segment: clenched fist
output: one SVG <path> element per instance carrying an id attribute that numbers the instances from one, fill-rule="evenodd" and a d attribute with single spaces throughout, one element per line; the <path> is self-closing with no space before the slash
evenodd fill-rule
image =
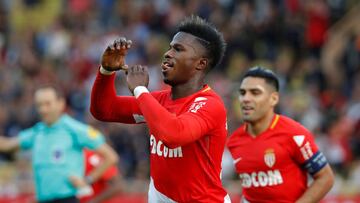
<path id="1" fill-rule="evenodd" d="M 127 66 L 125 64 L 125 57 L 129 48 L 131 47 L 132 41 L 127 39 L 123 37 L 121 37 L 113 42 L 112 44 L 107 47 L 102 56 L 101 60 L 101 64 L 103 68 L 109 71 L 115 71 L 123 69 L 127 70 Z"/>

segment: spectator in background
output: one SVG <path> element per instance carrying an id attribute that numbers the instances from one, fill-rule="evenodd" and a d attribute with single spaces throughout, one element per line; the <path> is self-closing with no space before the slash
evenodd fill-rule
<path id="1" fill-rule="evenodd" d="M 357 118 L 356 103 L 353 99 L 353 89 L 358 86 L 356 77 L 360 72 L 360 36 L 358 30 L 360 22 L 359 0 L 279 0 L 254 0 L 250 1 L 228 0 L 197 1 L 183 0 L 168 1 L 164 0 L 127 0 L 81 1 L 77 0 L 61 1 L 20 0 L 13 1 L 5 0 L 0 2 L 0 127 L 6 136 L 16 136 L 20 130 L 32 126 L 38 120 L 31 102 L 34 86 L 48 82 L 55 82 L 63 87 L 69 115 L 81 121 L 88 115 L 89 96 L 92 82 L 95 76 L 99 57 L 108 43 L 114 39 L 115 35 L 130 36 L 135 41 L 126 58 L 128 64 L 149 64 L 150 79 L 149 90 L 157 90 L 163 88 L 160 71 L 157 71 L 158 55 L 168 48 L 168 41 L 172 37 L 174 25 L 190 13 L 196 13 L 212 22 L 222 30 L 228 46 L 221 68 L 213 70 L 207 78 L 208 83 L 222 98 L 228 110 L 227 116 L 229 130 L 234 131 L 240 124 L 240 114 L 237 91 L 241 75 L 247 68 L 256 64 L 272 67 L 280 78 L 282 100 L 277 107 L 277 111 L 299 122 L 312 131 L 316 137 L 326 140 L 325 145 L 330 153 L 322 149 L 331 165 L 331 156 L 338 157 L 343 156 L 343 152 L 326 144 L 331 141 L 329 119 L 333 123 L 340 122 L 345 109 L 351 108 L 351 119 Z M 149 174 L 148 137 L 145 125 L 131 125 L 99 122 L 96 127 L 110 137 L 114 147 L 122 158 L 120 168 L 128 184 L 137 183 L 137 191 L 146 192 Z M 341 138 L 342 145 L 350 145 L 353 153 L 339 164 L 344 175 L 332 168 L 345 187 L 351 179 L 346 175 L 354 169 L 348 164 L 360 158 L 360 121 L 357 125 L 352 135 Z M 119 92 L 126 93 L 125 75 L 117 74 L 115 86 Z M 0 174 L 0 193 L 11 196 L 1 180 L 6 178 L 4 174 Z M 304 65 L 310 56 L 315 63 L 304 70 Z M 25 194 L 18 185 L 16 195 Z M 334 187 L 333 194 L 344 194 Z M 0 155 L 0 163 L 9 157 Z M 11 166 L 15 162 L 7 162 L 2 166 Z M 14 176 L 20 176 L 18 170 L 14 170 Z M 16 185 L 22 184 L 15 181 L 9 181 Z M 223 181 L 234 181 L 234 174 L 231 179 Z M 356 193 L 360 195 L 360 190 L 355 188 Z M 335 81 L 338 88 L 332 87 Z"/>
<path id="2" fill-rule="evenodd" d="M 103 137 L 99 131 L 78 121 L 63 113 L 65 106 L 65 101 L 61 92 L 55 86 L 45 86 L 36 90 L 35 95 L 35 104 L 42 120 L 32 127 L 24 130 L 20 132 L 18 137 L 8 138 L 0 135 L 0 151 L 5 152 L 9 152 L 19 148 L 22 150 L 27 150 L 32 149 L 32 163 L 35 181 L 36 197 L 37 201 L 41 203 L 74 203 L 79 202 L 77 196 L 81 196 L 91 192 L 91 188 L 88 185 L 98 180 L 104 172 L 108 168 L 116 163 L 118 159 L 117 155 L 110 146 L 106 144 Z M 86 176 L 84 176 L 84 164 L 83 149 L 88 148 L 94 150 L 104 158 L 103 164 L 95 168 Z"/>

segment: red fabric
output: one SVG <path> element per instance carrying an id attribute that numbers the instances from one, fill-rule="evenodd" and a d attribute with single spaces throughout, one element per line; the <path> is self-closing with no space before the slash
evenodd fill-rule
<path id="1" fill-rule="evenodd" d="M 85 203 L 92 199 L 94 197 L 106 190 L 108 186 L 108 181 L 119 174 L 119 172 L 116 166 L 112 166 L 106 170 L 99 180 L 98 180 L 92 184 L 93 191 L 94 191 L 93 195 L 82 198 L 81 198 L 80 202 Z M 95 152 L 88 150 L 84 149 L 85 161 L 85 176 L 89 175 L 92 170 L 102 163 L 102 157 L 95 153 Z"/>
<path id="2" fill-rule="evenodd" d="M 227 131 L 226 130 L 226 110 L 219 96 L 207 86 L 195 94 L 176 100 L 172 100 L 170 90 L 152 93 L 144 93 L 139 98 L 116 96 L 114 86 L 114 76 L 106 76 L 98 74 L 92 90 L 91 111 L 95 117 L 101 120 L 126 122 L 131 123 L 135 122 L 133 114 L 143 115 L 150 129 L 150 164 L 151 176 L 154 181 L 155 188 L 163 194 L 172 199 L 178 202 L 223 202 L 226 192 L 222 187 L 220 177 L 222 155 L 224 148 Z"/>
<path id="3" fill-rule="evenodd" d="M 321 47 L 324 43 L 326 39 L 327 35 L 327 30 L 329 26 L 329 18 L 326 12 L 324 11 L 318 11 L 315 9 L 311 9 L 307 14 L 308 20 L 306 26 L 305 34 L 307 43 L 311 48 L 316 48 Z"/>
<path id="4" fill-rule="evenodd" d="M 91 96 L 91 101 L 90 110 L 94 117 L 100 120 L 104 121 L 108 121 L 126 123 L 135 123 L 133 115 L 136 114 L 141 114 L 140 110 L 136 102 L 135 97 L 125 97 L 127 96 L 117 97 L 116 92 L 114 84 L 115 74 L 108 76 L 102 75 L 98 73 L 92 89 Z"/>
<path id="5" fill-rule="evenodd" d="M 307 171 L 302 168 L 302 164 L 319 151 L 310 132 L 298 123 L 284 116 L 275 115 L 273 122 L 273 128 L 269 127 L 266 131 L 254 138 L 247 133 L 244 125 L 237 129 L 228 139 L 227 145 L 233 157 L 236 170 L 242 182 L 244 197 L 250 202 L 267 202 L 269 199 L 274 200 L 283 200 L 280 202 L 294 202 L 303 194 L 307 187 Z M 275 120 L 278 116 L 278 121 Z"/>
<path id="6" fill-rule="evenodd" d="M 107 200 L 102 203 L 147 203 L 147 201 L 146 194 L 144 194 L 138 193 L 140 194 L 126 194 L 118 195 L 109 200 Z M 20 195 L 15 196 L 13 195 L 9 195 L 12 197 L 0 196 L 0 203 L 19 203 L 30 202 L 35 201 L 35 197 L 34 194 L 22 194 Z M 322 203 L 334 203 L 334 202 L 338 203 L 359 202 L 360 202 L 360 196 L 343 196 L 337 195 L 332 196 L 329 195 L 319 202 Z M 236 194 L 230 194 L 232 203 L 236 203 L 240 202 L 240 195 Z"/>

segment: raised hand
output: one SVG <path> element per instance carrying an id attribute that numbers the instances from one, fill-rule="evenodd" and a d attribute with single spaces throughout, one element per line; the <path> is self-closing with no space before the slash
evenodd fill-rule
<path id="1" fill-rule="evenodd" d="M 119 37 L 121 38 L 115 40 L 112 44 L 107 47 L 102 56 L 101 60 L 101 64 L 103 68 L 109 71 L 115 71 L 120 70 L 122 69 L 126 71 L 127 67 L 125 63 L 125 57 L 129 48 L 131 47 L 132 41 L 127 39 L 123 37 Z"/>
<path id="2" fill-rule="evenodd" d="M 148 69 L 146 66 L 139 65 L 135 65 L 128 68 L 127 73 L 127 82 L 129 90 L 133 93 L 134 89 L 138 86 L 143 86 L 147 87 L 149 82 L 149 78 Z"/>

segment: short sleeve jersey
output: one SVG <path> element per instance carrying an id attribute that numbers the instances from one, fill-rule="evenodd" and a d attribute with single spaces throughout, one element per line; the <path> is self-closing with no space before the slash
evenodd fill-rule
<path id="1" fill-rule="evenodd" d="M 250 136 L 246 130 L 246 123 L 237 129 L 229 138 L 227 144 L 234 160 L 234 164 L 242 185 L 244 198 L 250 202 L 267 202 L 270 200 L 274 202 L 294 202 L 303 194 L 307 187 L 307 173 L 313 174 L 320 170 L 327 163 L 325 158 L 319 150 L 314 141 L 312 134 L 298 123 L 285 116 L 275 115 L 270 126 L 266 131 L 255 137 Z"/>
<path id="2" fill-rule="evenodd" d="M 49 126 L 42 122 L 40 122 L 30 128 L 20 132 L 19 137 L 20 146 L 22 150 L 32 149 L 32 163 L 35 181 L 36 195 L 38 200 L 43 201 L 61 198 L 71 196 L 76 194 L 76 190 L 71 184 L 68 179 L 70 175 L 81 177 L 84 177 L 84 165 L 83 148 L 96 149 L 102 144 L 104 143 L 104 139 L 100 132 L 91 127 L 76 120 L 67 115 L 63 115 L 57 122 L 50 126 Z"/>

